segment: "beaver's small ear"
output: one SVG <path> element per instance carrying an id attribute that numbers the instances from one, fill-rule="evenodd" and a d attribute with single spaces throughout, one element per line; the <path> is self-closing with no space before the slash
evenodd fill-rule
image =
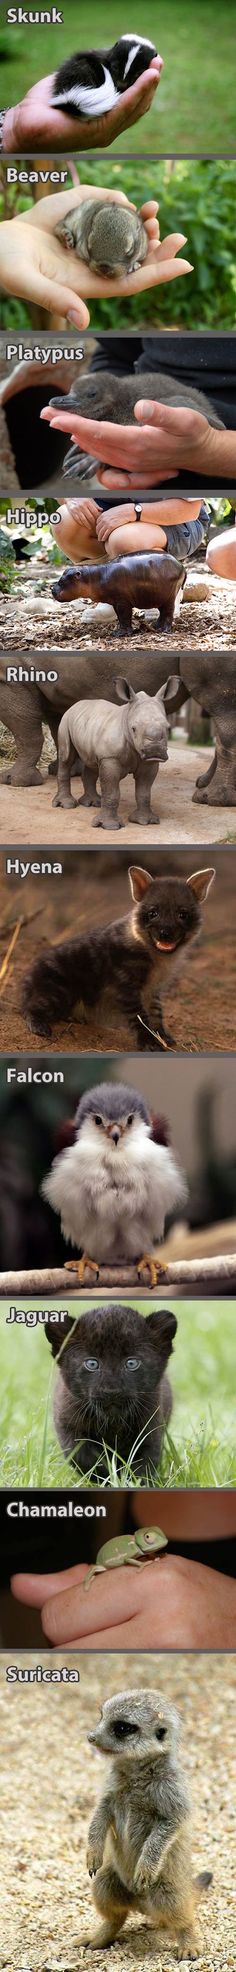
<path id="1" fill-rule="evenodd" d="M 130 702 L 136 699 L 136 693 L 133 687 L 125 677 L 119 676 L 113 679 L 116 689 L 117 699 L 122 702 Z"/>
<path id="2" fill-rule="evenodd" d="M 214 867 L 210 867 L 196 872 L 187 879 L 187 883 L 193 892 L 199 902 L 204 902 L 207 896 L 211 886 L 215 878 L 216 872 Z"/>
<path id="3" fill-rule="evenodd" d="M 135 902 L 140 902 L 147 889 L 152 885 L 153 879 L 151 875 L 144 869 L 138 866 L 130 866 L 128 872 L 131 891 L 132 896 Z"/>

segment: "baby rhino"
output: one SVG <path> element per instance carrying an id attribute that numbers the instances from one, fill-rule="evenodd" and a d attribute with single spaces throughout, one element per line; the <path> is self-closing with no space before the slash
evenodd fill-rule
<path id="1" fill-rule="evenodd" d="M 59 1323 L 45 1322 L 45 1333 L 58 1364 L 53 1410 L 56 1432 L 64 1453 L 80 1471 L 88 1474 L 99 1461 L 99 1482 L 109 1475 L 105 1447 L 114 1452 L 119 1463 L 126 1464 L 132 1452 L 132 1471 L 144 1478 L 159 1462 L 164 1426 L 169 1422 L 172 1406 L 172 1395 L 166 1368 L 177 1326 L 176 1316 L 168 1309 L 153 1311 L 144 1319 L 132 1305 L 100 1304 L 75 1321 L 67 1316 L 62 1331 Z"/>
<path id="2" fill-rule="evenodd" d="M 100 810 L 92 825 L 117 830 L 120 826 L 118 813 L 120 781 L 129 773 L 134 775 L 136 800 L 136 819 L 140 825 L 151 821 L 150 797 L 152 784 L 156 778 L 160 762 L 165 762 L 168 756 L 167 749 L 168 726 L 165 708 L 178 691 L 179 679 L 170 677 L 153 697 L 142 691 L 136 693 L 128 681 L 121 677 L 116 680 L 117 699 L 122 702 L 116 706 L 105 700 L 81 700 L 64 713 L 58 730 L 58 792 L 53 805 L 67 807 L 79 805 L 71 794 L 70 775 L 75 759 L 79 756 L 78 770 L 82 777 L 84 788 L 83 802 L 86 806 L 95 805 Z M 98 774 L 101 788 L 101 805 L 97 793 Z"/>
<path id="3" fill-rule="evenodd" d="M 110 1759 L 108 1780 L 90 1824 L 87 1859 L 89 1874 L 94 1878 L 93 1899 L 100 1918 L 99 1928 L 80 1938 L 80 1942 L 98 1950 L 111 1944 L 122 1930 L 130 1912 L 141 1912 L 158 1933 L 163 1930 L 178 1943 L 180 1959 L 199 1956 L 195 1929 L 195 1911 L 200 1896 L 212 1880 L 210 1872 L 204 1870 L 194 1881 L 189 1820 L 190 1807 L 182 1764 L 178 1756 L 179 1720 L 175 1710 L 156 1689 L 136 1689 L 116 1694 L 105 1702 L 99 1724 L 88 1735 L 89 1741 Z M 157 1598 L 160 1564 L 155 1564 Z"/>

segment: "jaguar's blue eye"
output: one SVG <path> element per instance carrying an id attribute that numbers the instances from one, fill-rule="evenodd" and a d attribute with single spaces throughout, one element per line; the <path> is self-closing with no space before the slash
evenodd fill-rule
<path id="1" fill-rule="evenodd" d="M 88 1371 L 93 1371 L 99 1368 L 98 1359 L 92 1358 L 84 1359 L 83 1367 Z"/>
<path id="2" fill-rule="evenodd" d="M 131 1371 L 138 1370 L 141 1366 L 141 1360 L 134 1357 L 133 1358 L 132 1357 L 128 1359 L 127 1358 L 126 1367 L 127 1369 Z"/>

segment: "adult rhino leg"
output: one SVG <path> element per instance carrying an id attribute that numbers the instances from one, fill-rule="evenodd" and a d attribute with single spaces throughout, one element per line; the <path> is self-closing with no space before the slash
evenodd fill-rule
<path id="1" fill-rule="evenodd" d="M 217 733 L 216 750 L 216 768 L 213 761 L 213 773 L 209 775 L 209 789 L 196 787 L 193 797 L 193 801 L 202 801 L 209 805 L 236 806 L 236 740 L 231 747 L 226 748 Z"/>
<path id="2" fill-rule="evenodd" d="M 0 774 L 0 781 L 5 784 L 20 786 L 43 785 L 43 777 L 36 765 L 42 751 L 42 721 L 40 699 L 37 689 L 34 685 L 32 692 L 25 685 L 13 687 L 1 681 L 0 690 L 0 718 L 8 730 L 14 737 L 17 747 L 17 756 L 13 764 L 6 767 Z"/>
<path id="3" fill-rule="evenodd" d="M 217 763 L 217 755 L 216 749 L 207 771 L 205 772 L 197 778 L 196 789 L 193 795 L 193 800 L 198 798 L 196 790 L 207 787 L 210 783 L 212 779 L 215 774 Z"/>

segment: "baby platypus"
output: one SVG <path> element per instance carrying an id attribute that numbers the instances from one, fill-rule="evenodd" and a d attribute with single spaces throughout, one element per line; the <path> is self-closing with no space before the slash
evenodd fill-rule
<path id="1" fill-rule="evenodd" d="M 64 219 L 56 228 L 56 234 L 68 248 L 75 250 L 80 258 L 90 265 L 95 272 L 118 277 L 124 273 L 133 273 L 146 259 L 148 248 L 148 239 L 147 232 L 139 213 L 128 206 L 118 205 L 115 199 L 108 202 L 92 197 L 71 208 Z"/>
<path id="2" fill-rule="evenodd" d="M 134 424 L 134 410 L 140 395 L 148 400 L 158 401 L 175 408 L 186 407 L 194 409 L 206 417 L 210 425 L 223 429 L 222 422 L 214 406 L 204 392 L 193 387 L 190 380 L 187 384 L 158 370 L 125 376 L 117 375 L 110 370 L 94 371 L 76 376 L 71 389 L 67 394 L 50 400 L 51 408 L 79 413 L 85 418 L 125 425 Z M 63 474 L 78 479 L 87 479 L 95 474 L 98 463 L 98 455 L 95 457 L 81 449 L 77 443 L 71 443 L 63 461 Z M 119 208 L 123 215 L 125 208 Z"/>
<path id="3" fill-rule="evenodd" d="M 52 94 L 53 105 L 74 118 L 92 118 L 111 111 L 119 101 L 120 96 L 147 70 L 157 52 L 155 46 L 150 40 L 138 35 L 125 34 L 118 39 L 110 49 L 79 51 L 64 62 L 56 74 Z"/>

